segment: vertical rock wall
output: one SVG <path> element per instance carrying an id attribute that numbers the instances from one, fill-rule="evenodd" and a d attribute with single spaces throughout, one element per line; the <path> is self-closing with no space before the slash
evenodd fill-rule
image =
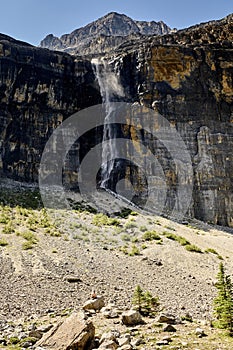
<path id="1" fill-rule="evenodd" d="M 28 45 L 23 45 L 15 41 L 11 42 L 3 38 L 0 42 L 0 171 L 5 175 L 21 181 L 37 181 L 40 158 L 47 140 L 55 128 L 67 117 L 81 109 L 100 102 L 99 92 L 95 84 L 95 78 L 89 61 L 79 60 L 63 53 L 34 48 Z"/>
<path id="2" fill-rule="evenodd" d="M 193 205 L 189 213 L 202 220 L 217 224 L 233 226 L 233 157 L 232 153 L 233 145 L 233 104 L 232 75 L 233 71 L 232 56 L 232 50 L 228 47 L 209 45 L 194 48 L 178 46 L 144 45 L 144 47 L 135 52 L 123 56 L 121 69 L 122 81 L 128 94 L 128 99 L 137 100 L 142 104 L 156 110 L 176 128 L 185 142 L 192 159 L 194 175 Z M 175 171 L 173 167 L 170 176 L 170 180 L 175 179 Z"/>

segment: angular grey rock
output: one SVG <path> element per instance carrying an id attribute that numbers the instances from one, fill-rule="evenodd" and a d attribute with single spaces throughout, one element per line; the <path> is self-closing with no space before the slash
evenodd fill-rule
<path id="1" fill-rule="evenodd" d="M 118 343 L 121 348 L 123 345 L 129 345 L 130 343 L 130 339 L 127 337 L 122 337 L 118 338 Z"/>
<path id="2" fill-rule="evenodd" d="M 102 344 L 107 341 L 111 341 L 109 340 L 116 342 L 116 340 L 120 335 L 120 333 L 118 331 L 114 330 L 110 331 L 112 332 L 103 333 L 100 339 L 99 343 Z"/>
<path id="3" fill-rule="evenodd" d="M 138 311 L 134 310 L 130 310 L 123 313 L 122 314 L 122 323 L 128 326 L 132 326 L 144 323 L 140 313 Z"/>
<path id="4" fill-rule="evenodd" d="M 94 340 L 95 330 L 93 323 L 89 321 L 80 320 L 77 313 L 74 313 L 69 317 L 55 326 L 38 341 L 36 345 L 43 348 L 53 350 L 62 350 L 73 349 L 88 350 L 92 348 L 92 344 Z"/>
<path id="5" fill-rule="evenodd" d="M 102 297 L 98 297 L 95 299 L 91 299 L 85 302 L 84 306 L 83 304 L 83 309 L 86 310 L 94 310 L 98 311 L 102 309 L 105 305 L 104 298 Z"/>
<path id="6" fill-rule="evenodd" d="M 118 349 L 118 344 L 113 340 L 107 340 L 105 341 L 100 345 L 99 349 L 109 349 L 113 350 Z"/>

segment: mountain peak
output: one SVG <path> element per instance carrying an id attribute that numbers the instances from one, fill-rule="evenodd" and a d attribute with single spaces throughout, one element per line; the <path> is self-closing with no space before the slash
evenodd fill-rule
<path id="1" fill-rule="evenodd" d="M 171 30 L 163 21 L 157 22 L 136 21 L 124 14 L 120 14 L 116 12 L 110 12 L 104 16 L 81 28 L 75 30 L 69 34 L 65 34 L 58 38 L 52 35 L 48 35 L 43 41 L 42 39 L 40 46 L 46 48 L 53 50 L 58 50 L 81 55 L 93 53 L 103 52 L 103 49 L 108 51 L 116 47 L 126 40 L 126 37 L 132 36 L 149 35 L 161 35 L 169 33 Z M 97 42 L 101 43 L 101 45 L 97 46 Z M 104 40 L 106 44 L 102 45 Z"/>

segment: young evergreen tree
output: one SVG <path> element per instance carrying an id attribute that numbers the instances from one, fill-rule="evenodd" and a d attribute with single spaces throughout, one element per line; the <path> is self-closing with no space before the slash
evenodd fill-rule
<path id="1" fill-rule="evenodd" d="M 230 275 L 226 275 L 224 266 L 222 262 L 221 262 L 219 266 L 219 271 L 217 277 L 218 281 L 216 285 L 216 287 L 218 290 L 218 294 L 216 298 L 214 300 L 214 311 L 216 316 L 218 320 L 218 326 L 221 328 L 227 329 L 232 337 L 233 333 L 233 285 L 231 281 Z"/>
<path id="2" fill-rule="evenodd" d="M 159 298 L 157 297 L 153 297 L 151 293 L 149 291 L 145 291 L 145 293 L 139 285 L 135 288 L 135 289 L 132 301 L 132 304 L 136 306 L 136 308 L 141 314 L 146 315 L 154 314 L 156 312 L 159 305 Z"/>
<path id="3" fill-rule="evenodd" d="M 141 314 L 142 309 L 143 297 L 143 293 L 144 295 L 142 288 L 138 285 L 137 285 L 134 292 L 132 302 L 132 304 L 136 306 L 137 312 L 138 310 Z"/>
<path id="4" fill-rule="evenodd" d="M 143 309 L 146 314 L 151 314 L 156 312 L 159 305 L 159 298 L 157 297 L 153 297 L 153 295 L 148 291 L 146 291 L 143 296 Z"/>

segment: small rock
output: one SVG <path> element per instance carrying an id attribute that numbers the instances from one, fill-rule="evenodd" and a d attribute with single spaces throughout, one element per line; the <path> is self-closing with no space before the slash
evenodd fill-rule
<path id="1" fill-rule="evenodd" d="M 188 345 L 188 343 L 186 342 L 181 342 L 181 344 L 183 347 L 187 347 Z"/>
<path id="2" fill-rule="evenodd" d="M 121 334 L 117 331 L 113 330 L 113 331 L 106 333 L 102 334 L 102 335 L 99 342 L 101 344 L 107 341 L 113 340 L 112 341 L 116 342 L 116 340 L 120 335 Z"/>
<path id="3" fill-rule="evenodd" d="M 109 349 L 114 350 L 118 348 L 118 346 L 115 341 L 111 340 L 107 340 L 105 341 L 100 345 L 99 349 Z"/>
<path id="4" fill-rule="evenodd" d="M 176 332 L 176 328 L 170 324 L 167 324 L 163 329 L 164 332 Z"/>
<path id="5" fill-rule="evenodd" d="M 41 339 L 43 335 L 43 332 L 42 332 L 38 330 L 31 330 L 29 333 L 29 337 L 32 337 L 37 339 Z"/>
<path id="6" fill-rule="evenodd" d="M 198 327 L 197 329 L 196 327 L 195 334 L 200 338 L 204 336 L 206 336 L 206 335 L 203 329 Z"/>
<path id="7" fill-rule="evenodd" d="M 132 348 L 130 344 L 125 344 L 127 345 L 124 345 L 118 348 L 118 350 L 131 350 Z"/>
<path id="8" fill-rule="evenodd" d="M 130 343 L 130 342 L 129 338 L 125 337 L 121 337 L 123 338 L 119 338 L 118 341 L 119 346 L 122 347 L 124 345 L 129 345 Z"/>
<path id="9" fill-rule="evenodd" d="M 170 343 L 166 340 L 160 340 L 156 342 L 156 345 L 160 346 L 167 345 Z"/>
<path id="10" fill-rule="evenodd" d="M 168 343 L 172 342 L 172 339 L 170 337 L 166 336 L 162 338 L 163 341 L 167 341 Z"/>
<path id="11" fill-rule="evenodd" d="M 132 341 L 131 342 L 132 346 L 135 347 L 139 346 L 140 345 L 145 343 L 144 339 L 140 338 L 139 338 L 137 339 L 136 339 Z"/>
<path id="12" fill-rule="evenodd" d="M 44 325 L 40 326 L 37 330 L 43 333 L 45 333 L 49 331 L 53 326 L 52 324 L 47 324 L 49 325 Z"/>
<path id="13" fill-rule="evenodd" d="M 102 313 L 105 318 L 118 318 L 119 316 L 116 310 L 103 310 L 104 308 L 101 310 Z"/>
<path id="14" fill-rule="evenodd" d="M 177 323 L 175 321 L 175 317 L 173 315 L 167 314 L 162 313 L 162 314 L 159 315 L 157 322 L 162 323 L 173 324 Z"/>
<path id="15" fill-rule="evenodd" d="M 7 342 L 5 338 L 1 337 L 0 340 L 0 344 L 6 346 L 7 344 Z"/>
<path id="16" fill-rule="evenodd" d="M 67 282 L 72 283 L 79 283 L 83 281 L 77 276 L 67 276 L 64 278 Z"/>
<path id="17" fill-rule="evenodd" d="M 32 346 L 33 344 L 33 343 L 29 341 L 24 341 L 26 342 L 22 343 L 22 347 L 24 348 L 28 348 Z"/>
<path id="18" fill-rule="evenodd" d="M 132 326 L 140 324 L 144 323 L 143 322 L 141 315 L 138 311 L 134 310 L 130 310 L 123 313 L 122 314 L 122 323 L 128 326 Z"/>
<path id="19" fill-rule="evenodd" d="M 34 323 L 30 325 L 29 324 L 28 331 L 36 330 L 36 324 Z"/>

